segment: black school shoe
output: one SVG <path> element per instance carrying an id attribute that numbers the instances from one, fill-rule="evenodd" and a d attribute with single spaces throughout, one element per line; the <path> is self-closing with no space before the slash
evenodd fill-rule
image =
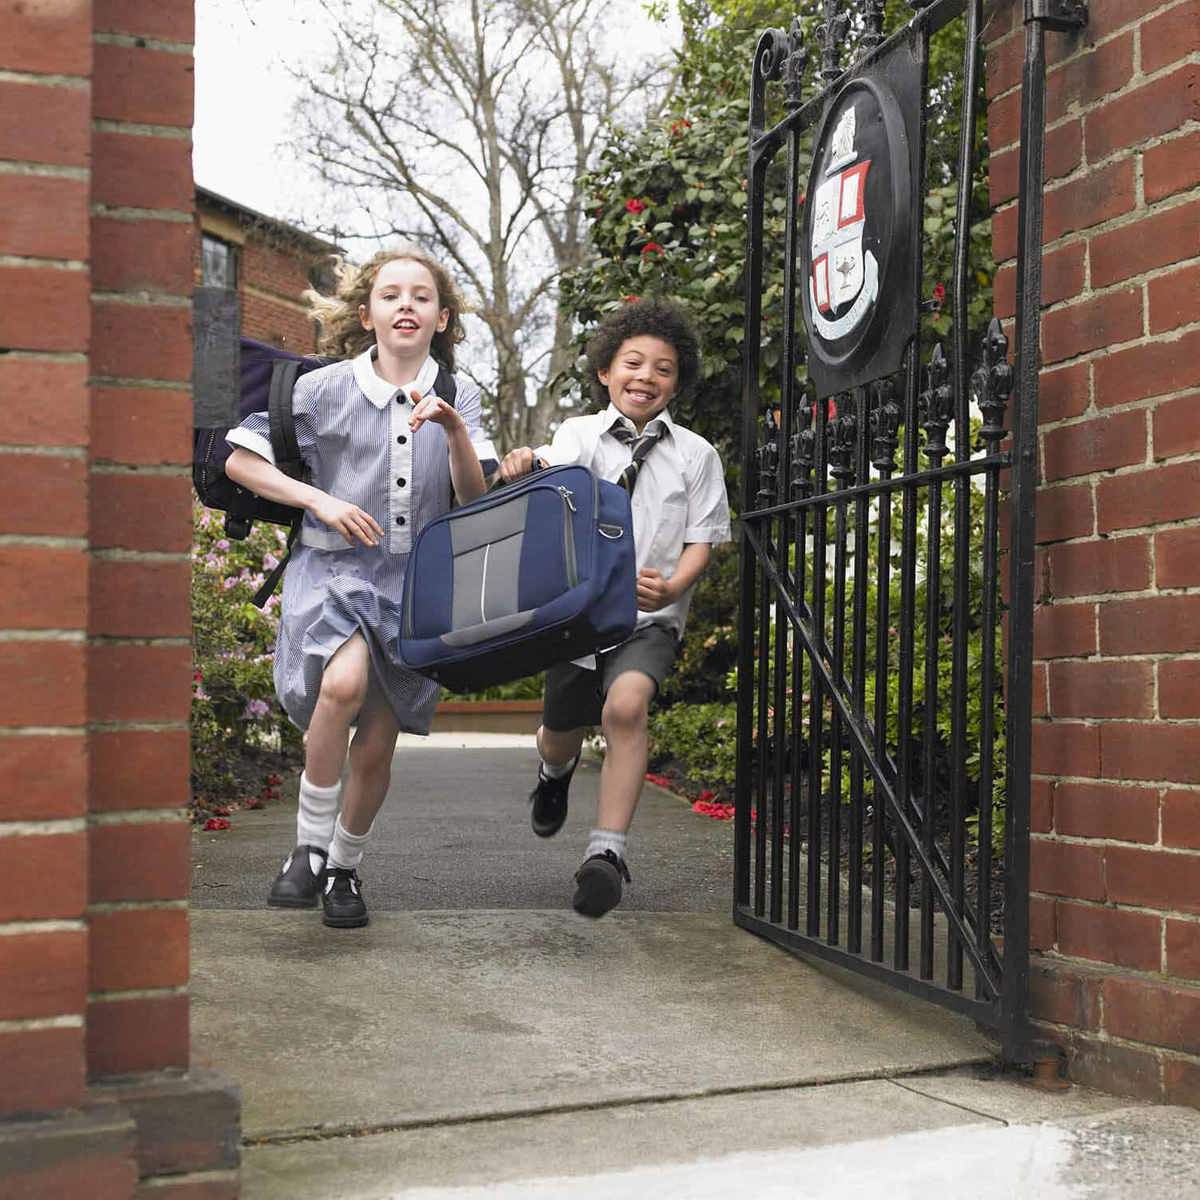
<path id="1" fill-rule="evenodd" d="M 557 833 L 566 820 L 568 808 L 568 792 L 571 779 L 581 757 L 577 754 L 567 774 L 557 779 L 546 776 L 539 762 L 537 783 L 529 798 L 532 802 L 531 821 L 532 830 L 540 837 L 547 838 Z"/>
<path id="2" fill-rule="evenodd" d="M 351 928 L 365 926 L 369 920 L 366 906 L 361 894 L 361 884 L 355 869 L 332 867 L 327 870 L 325 886 L 322 893 L 323 923 L 327 926 L 338 928 Z"/>
<path id="3" fill-rule="evenodd" d="M 612 850 L 605 850 L 586 859 L 575 876 L 577 886 L 573 901 L 574 910 L 589 917 L 599 918 L 618 905 L 622 895 L 622 878 L 627 884 L 632 881 L 625 861 Z"/>
<path id="4" fill-rule="evenodd" d="M 315 906 L 323 884 L 327 851 L 314 846 L 300 844 L 296 846 L 285 861 L 270 890 L 267 901 L 268 906 L 280 908 L 310 908 Z M 319 856 L 322 868 L 314 874 L 310 861 L 310 853 Z"/>

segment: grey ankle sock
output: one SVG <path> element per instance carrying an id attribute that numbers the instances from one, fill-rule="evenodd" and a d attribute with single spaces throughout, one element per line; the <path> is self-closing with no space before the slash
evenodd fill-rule
<path id="1" fill-rule="evenodd" d="M 619 858 L 624 859 L 627 841 L 627 833 L 596 828 L 591 830 L 585 855 L 589 858 L 597 854 L 601 854 L 608 850 L 613 851 Z"/>

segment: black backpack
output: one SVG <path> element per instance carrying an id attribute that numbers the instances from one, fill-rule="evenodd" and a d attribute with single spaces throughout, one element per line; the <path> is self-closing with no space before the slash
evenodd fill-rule
<path id="1" fill-rule="evenodd" d="M 296 438 L 291 395 L 298 377 L 339 360 L 327 357 L 303 356 L 243 337 L 239 341 L 237 375 L 239 382 L 236 418 L 239 422 L 251 413 L 267 411 L 275 466 L 289 476 L 307 482 L 309 472 L 301 456 Z M 304 510 L 259 497 L 225 475 L 225 464 L 233 448 L 224 438 L 231 425 L 200 425 L 194 428 L 193 455 L 193 484 L 203 505 L 226 512 L 225 531 L 228 538 L 241 541 L 249 535 L 256 519 L 288 527 L 287 552 L 252 599 L 260 609 L 278 585 L 303 520 Z M 448 403 L 454 404 L 457 389 L 452 375 L 440 363 L 434 392 Z"/>

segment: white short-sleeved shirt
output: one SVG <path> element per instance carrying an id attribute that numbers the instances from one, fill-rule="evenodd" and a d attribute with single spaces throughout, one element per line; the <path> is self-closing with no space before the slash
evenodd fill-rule
<path id="1" fill-rule="evenodd" d="M 730 540 L 730 517 L 722 465 L 716 449 L 699 435 L 674 422 L 665 408 L 653 420 L 663 424 L 664 433 L 643 460 L 631 500 L 637 569 L 654 568 L 668 579 L 674 574 L 685 545 L 698 542 L 716 544 Z M 611 403 L 602 413 L 571 418 L 563 422 L 550 443 L 534 451 L 548 465 L 580 464 L 589 467 L 598 477 L 615 483 L 632 460 L 632 448 L 607 432 L 618 422 L 635 432 L 634 424 Z M 638 625 L 663 624 L 682 636 L 694 586 L 672 604 L 654 613 L 638 612 Z"/>

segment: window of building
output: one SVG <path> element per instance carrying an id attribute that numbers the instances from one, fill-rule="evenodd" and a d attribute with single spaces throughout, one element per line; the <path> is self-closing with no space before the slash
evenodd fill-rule
<path id="1" fill-rule="evenodd" d="M 201 243 L 202 257 L 202 286 L 234 290 L 237 285 L 237 247 L 208 234 L 203 234 Z"/>

